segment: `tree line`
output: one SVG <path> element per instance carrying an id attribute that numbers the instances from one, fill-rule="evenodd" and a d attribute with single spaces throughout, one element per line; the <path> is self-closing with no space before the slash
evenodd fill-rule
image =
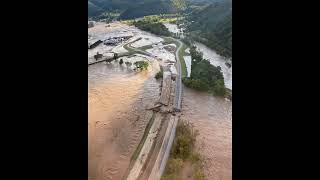
<path id="1" fill-rule="evenodd" d="M 140 29 L 144 31 L 147 31 L 154 34 L 162 36 L 169 36 L 170 34 L 169 30 L 161 23 L 156 21 L 156 22 L 144 18 L 143 20 L 133 21 L 133 25 Z"/>
<path id="2" fill-rule="evenodd" d="M 209 60 L 205 59 L 203 59 L 203 55 L 201 52 L 197 51 L 196 46 L 191 46 L 190 50 L 191 60 L 191 73 L 189 78 L 187 77 L 183 78 L 183 83 L 188 87 L 203 91 L 208 91 L 208 92 L 218 96 L 225 96 L 226 92 L 223 75 L 221 71 L 221 67 L 217 66 L 217 67 L 210 64 Z"/>

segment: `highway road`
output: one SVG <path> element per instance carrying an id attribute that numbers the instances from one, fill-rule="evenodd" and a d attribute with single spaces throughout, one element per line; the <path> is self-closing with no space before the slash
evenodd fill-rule
<path id="1" fill-rule="evenodd" d="M 180 60 L 181 62 L 179 55 L 179 51 L 181 50 L 182 46 L 182 42 L 179 40 L 174 39 L 178 42 L 179 42 L 179 46 L 175 53 L 176 61 L 176 67 L 178 75 L 177 77 L 176 84 L 176 97 L 175 95 L 176 102 L 175 100 L 176 104 L 176 110 L 179 111 L 181 110 L 181 103 L 182 99 L 181 101 L 182 87 L 182 80 L 181 75 L 182 77 L 181 68 L 181 64 Z"/>

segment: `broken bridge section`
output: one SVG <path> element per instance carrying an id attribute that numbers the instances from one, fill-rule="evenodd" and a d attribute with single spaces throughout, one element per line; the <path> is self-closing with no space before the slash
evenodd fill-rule
<path id="1" fill-rule="evenodd" d="M 163 72 L 163 77 L 162 90 L 159 102 L 164 105 L 168 106 L 170 101 L 171 84 L 171 73 L 166 71 Z"/>

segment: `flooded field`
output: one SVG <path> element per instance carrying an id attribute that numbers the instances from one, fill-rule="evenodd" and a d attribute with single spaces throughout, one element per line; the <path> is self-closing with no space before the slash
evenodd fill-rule
<path id="1" fill-rule="evenodd" d="M 152 62 L 148 71 L 136 72 L 126 66 L 125 64 L 121 65 L 117 62 L 109 64 L 102 63 L 94 65 L 88 66 L 88 99 L 89 107 L 88 111 L 89 117 L 88 123 L 89 137 L 88 158 L 89 164 L 89 180 L 122 179 L 127 172 L 132 154 L 138 145 L 143 134 L 145 128 L 152 115 L 150 111 L 144 109 L 158 100 L 160 91 L 160 83 L 153 77 L 159 70 L 159 65 L 162 61 L 157 62 L 141 55 L 131 57 L 122 57 L 124 62 L 134 62 L 143 58 L 147 59 Z M 231 156 L 232 150 L 232 102 L 184 87 L 183 90 L 182 113 L 182 119 L 192 122 L 200 134 L 197 138 L 196 146 L 198 150 L 205 159 L 205 176 L 207 180 L 227 180 L 231 179 L 232 165 L 232 160 Z M 104 39 L 111 36 L 115 36 L 119 33 L 126 35 L 134 35 L 130 41 L 141 37 L 141 40 L 131 44 L 134 47 L 140 47 L 148 45 L 153 45 L 147 51 L 164 60 L 169 59 L 174 60 L 174 54 L 170 53 L 162 47 L 161 43 L 162 39 L 131 26 L 116 22 L 108 25 L 100 23 L 97 23 L 95 27 L 89 29 L 88 34 L 93 37 Z M 225 80 L 226 87 L 232 89 L 232 68 L 228 68 L 225 64 L 226 61 L 212 50 L 200 43 L 196 43 L 197 47 L 203 52 L 205 58 L 209 59 L 211 63 L 217 66 L 221 66 Z M 120 53 L 118 52 L 128 51 L 123 48 L 124 42 L 116 46 L 108 46 L 101 44 L 95 48 L 88 50 L 88 62 L 94 61 L 93 56 L 98 52 L 106 56 L 113 52 Z M 191 64 L 188 60 L 188 66 Z"/>
<path id="2" fill-rule="evenodd" d="M 224 100 L 225 99 L 211 96 L 206 93 L 200 92 L 184 87 L 182 109 L 182 120 L 189 120 L 199 132 L 199 136 L 197 137 L 196 146 L 198 151 L 204 158 L 204 167 L 205 179 L 210 180 L 232 180 L 232 102 Z"/>
<path id="3" fill-rule="evenodd" d="M 158 99 L 160 90 L 159 87 L 160 83 L 155 80 L 154 75 L 159 69 L 157 62 L 153 62 L 148 71 L 135 72 L 125 66 L 116 62 L 112 64 L 97 64 L 88 67 L 88 78 L 89 90 L 88 99 L 89 107 L 88 112 L 89 116 L 88 120 L 89 140 L 88 154 L 89 170 L 89 180 L 122 179 L 129 165 L 131 157 L 141 138 L 151 114 L 144 108 Z"/>

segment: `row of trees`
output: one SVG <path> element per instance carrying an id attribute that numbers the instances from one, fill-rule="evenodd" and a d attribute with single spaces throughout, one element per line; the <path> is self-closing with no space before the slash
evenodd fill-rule
<path id="1" fill-rule="evenodd" d="M 133 25 L 142 30 L 150 32 L 157 35 L 164 36 L 169 36 L 170 34 L 169 30 L 165 27 L 162 23 L 158 22 L 149 21 L 145 19 L 137 21 L 135 21 L 133 23 Z"/>
<path id="2" fill-rule="evenodd" d="M 201 52 L 197 51 L 195 46 L 190 47 L 191 60 L 192 58 L 191 65 L 191 73 L 190 78 L 184 78 L 183 81 L 186 86 L 192 88 L 203 91 L 207 91 L 214 94 L 215 95 L 219 96 L 223 96 L 226 94 L 226 90 L 224 82 L 224 78 L 220 67 L 218 66 L 216 67 L 211 64 L 210 63 L 207 59 L 203 59 L 203 56 Z"/>
<path id="3" fill-rule="evenodd" d="M 146 61 L 136 61 L 134 64 L 138 70 L 147 70 L 147 69 L 149 65 L 150 64 Z"/>
<path id="4" fill-rule="evenodd" d="M 147 70 L 147 69 L 149 65 L 150 64 L 146 61 L 138 61 L 134 63 L 135 67 L 135 70 Z M 127 67 L 131 67 L 132 65 L 132 63 L 127 61 L 125 63 L 122 58 L 121 60 L 120 58 L 119 64 L 122 65 L 124 62 L 125 64 Z"/>

